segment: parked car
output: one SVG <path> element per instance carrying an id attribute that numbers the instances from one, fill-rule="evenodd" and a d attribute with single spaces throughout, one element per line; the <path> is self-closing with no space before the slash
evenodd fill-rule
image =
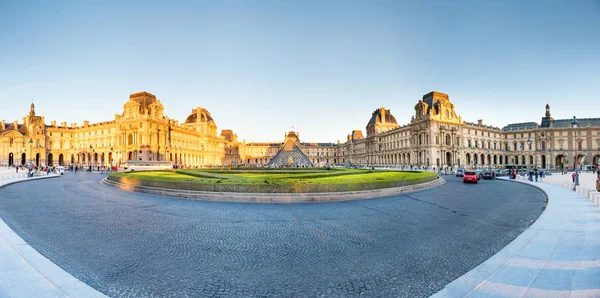
<path id="1" fill-rule="evenodd" d="M 473 171 L 465 171 L 463 175 L 463 183 L 468 183 L 466 182 L 474 183 L 478 183 L 479 179 L 477 173 Z"/>
<path id="2" fill-rule="evenodd" d="M 484 171 L 482 174 L 482 178 L 485 179 L 495 179 L 495 173 L 492 171 Z"/>
<path id="3" fill-rule="evenodd" d="M 456 177 L 463 177 L 464 175 L 464 173 L 465 171 L 461 169 L 460 169 L 456 171 Z"/>

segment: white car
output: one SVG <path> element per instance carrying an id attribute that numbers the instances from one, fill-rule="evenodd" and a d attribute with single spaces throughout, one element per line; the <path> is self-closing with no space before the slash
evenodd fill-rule
<path id="1" fill-rule="evenodd" d="M 62 166 L 56 166 L 54 172 L 58 174 L 64 175 L 65 168 Z"/>

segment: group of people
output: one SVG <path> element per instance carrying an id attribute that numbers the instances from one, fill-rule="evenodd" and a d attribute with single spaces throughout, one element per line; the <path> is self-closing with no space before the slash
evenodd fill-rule
<path id="1" fill-rule="evenodd" d="M 533 182 L 535 178 L 535 182 L 538 182 L 538 180 L 543 178 L 547 175 L 546 174 L 545 170 L 541 170 L 536 168 L 533 168 L 526 172 L 528 176 L 528 180 L 532 182 Z M 517 179 L 518 173 L 516 169 L 514 169 L 509 172 L 509 178 L 512 179 Z M 526 174 L 522 174 L 523 177 Z"/>

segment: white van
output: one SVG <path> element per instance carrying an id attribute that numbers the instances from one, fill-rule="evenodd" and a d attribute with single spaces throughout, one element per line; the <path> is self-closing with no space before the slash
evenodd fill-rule
<path id="1" fill-rule="evenodd" d="M 126 172 L 142 171 L 159 170 L 172 170 L 173 166 L 171 161 L 147 161 L 131 160 L 124 163 L 123 167 Z"/>

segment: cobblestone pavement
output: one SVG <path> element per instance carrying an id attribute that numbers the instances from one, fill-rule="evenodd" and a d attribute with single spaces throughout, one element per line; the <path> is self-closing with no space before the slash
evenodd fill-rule
<path id="1" fill-rule="evenodd" d="M 112 297 L 147 296 L 174 297 L 281 296 L 374 296 L 378 297 L 397 296 L 424 297 L 435 293 L 503 248 L 529 226 L 541 213 L 545 198 L 538 190 L 521 184 L 498 181 L 483 181 L 476 185 L 465 185 L 457 178 L 448 176 L 446 184 L 430 190 L 393 197 L 365 200 L 323 203 L 285 204 L 237 203 L 188 200 L 125 192 L 98 184 L 102 176 L 86 173 L 68 173 L 61 179 L 43 180 L 9 186 L 0 192 L 0 216 L 12 229 L 41 253 L 76 277 L 102 292 Z"/>

